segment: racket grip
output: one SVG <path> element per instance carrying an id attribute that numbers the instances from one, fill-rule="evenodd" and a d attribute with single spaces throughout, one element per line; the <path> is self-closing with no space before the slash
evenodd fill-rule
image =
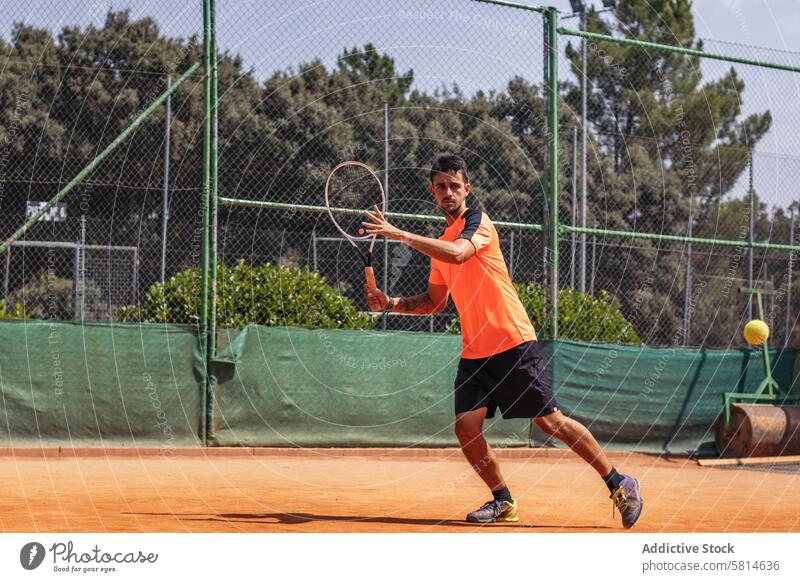
<path id="1" fill-rule="evenodd" d="M 364 271 L 367 285 L 369 289 L 377 289 L 376 281 L 373 269 L 370 265 L 370 267 L 365 267 Z"/>

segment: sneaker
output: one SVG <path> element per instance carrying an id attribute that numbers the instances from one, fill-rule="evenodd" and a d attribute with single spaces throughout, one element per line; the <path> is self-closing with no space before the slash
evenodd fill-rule
<path id="1" fill-rule="evenodd" d="M 476 510 L 468 514 L 466 518 L 468 522 L 477 523 L 510 522 L 515 522 L 519 521 L 517 504 L 516 501 L 505 501 L 499 502 L 495 500 L 491 500 Z"/>
<path id="2" fill-rule="evenodd" d="M 643 501 L 640 494 L 640 487 L 637 479 L 627 476 L 623 476 L 623 479 L 619 487 L 614 491 L 610 497 L 612 500 L 615 508 L 619 510 L 622 518 L 622 522 L 625 529 L 630 529 L 636 522 L 640 516 L 643 505 Z"/>

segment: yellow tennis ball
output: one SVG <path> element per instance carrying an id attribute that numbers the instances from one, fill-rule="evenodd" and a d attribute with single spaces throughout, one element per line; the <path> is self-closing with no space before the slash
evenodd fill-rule
<path id="1" fill-rule="evenodd" d="M 743 332 L 744 337 L 749 344 L 754 345 L 761 345 L 769 336 L 769 326 L 762 320 L 755 319 L 748 322 L 745 326 Z"/>

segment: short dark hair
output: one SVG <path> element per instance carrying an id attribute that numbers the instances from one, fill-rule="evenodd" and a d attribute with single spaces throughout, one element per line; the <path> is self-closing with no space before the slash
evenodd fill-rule
<path id="1" fill-rule="evenodd" d="M 446 174 L 455 171 L 461 171 L 465 183 L 469 182 L 467 165 L 464 159 L 458 156 L 450 154 L 445 154 L 437 157 L 431 168 L 430 175 L 431 183 L 436 173 L 444 173 Z"/>

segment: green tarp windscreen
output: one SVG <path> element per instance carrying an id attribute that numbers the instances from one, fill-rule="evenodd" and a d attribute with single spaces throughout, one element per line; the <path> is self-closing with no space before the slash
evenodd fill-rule
<path id="1" fill-rule="evenodd" d="M 202 404 L 202 375 L 198 374 L 195 331 L 177 326 L 120 324 L 79 324 L 53 321 L 15 320 L 0 323 L 0 446 L 63 445 L 148 446 L 167 448 L 198 445 Z"/>
<path id="2" fill-rule="evenodd" d="M 453 384 L 460 352 L 460 336 L 442 334 L 303 329 L 255 326 L 220 332 L 227 341 L 212 366 L 211 399 L 205 404 L 203 371 L 196 330 L 179 326 L 116 324 L 83 324 L 27 320 L 0 321 L 0 446 L 17 445 L 198 446 L 203 422 L 208 417 L 208 446 L 436 447 L 458 445 L 453 430 Z M 614 449 L 672 453 L 713 452 L 713 425 L 721 409 L 723 391 L 753 391 L 764 375 L 759 352 L 654 348 L 560 341 L 543 343 L 543 351 L 559 405 L 565 412 L 587 425 L 604 446 Z M 525 419 L 506 421 L 499 416 L 487 421 L 487 437 L 495 446 L 561 445 L 549 440 Z M 773 374 L 783 389 L 790 389 L 797 356 L 796 350 L 772 351 Z"/>

